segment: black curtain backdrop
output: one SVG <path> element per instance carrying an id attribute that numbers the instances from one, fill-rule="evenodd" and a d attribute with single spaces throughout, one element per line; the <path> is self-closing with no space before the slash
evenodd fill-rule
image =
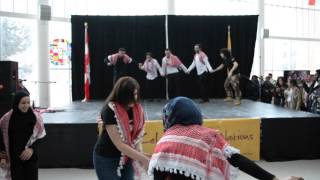
<path id="1" fill-rule="evenodd" d="M 130 65 L 130 75 L 137 79 L 141 86 L 141 93 L 143 97 L 145 90 L 145 73 L 139 70 L 136 63 L 143 62 L 146 51 L 151 51 L 160 64 L 164 55 L 165 43 L 165 16 L 72 16 L 71 20 L 72 26 L 72 92 L 73 100 L 77 100 L 82 99 L 84 94 L 83 89 L 84 30 L 84 22 L 88 22 L 88 29 L 90 40 L 89 44 L 91 61 L 91 95 L 93 99 L 103 99 L 108 95 L 112 88 L 112 67 L 107 67 L 103 62 L 103 58 L 107 55 L 117 52 L 119 47 L 123 47 L 127 49 L 127 53 L 137 62 Z M 191 64 L 193 57 L 193 45 L 199 42 L 209 57 L 209 60 L 213 68 L 220 64 L 219 49 L 227 46 L 227 26 L 231 25 L 232 50 L 234 57 L 239 61 L 241 74 L 249 77 L 252 66 L 256 36 L 258 16 L 177 16 L 169 15 L 168 20 L 169 46 L 173 53 L 177 55 L 187 67 Z M 209 95 L 216 98 L 225 96 L 223 85 L 226 75 L 226 71 L 222 71 L 210 75 L 208 81 Z M 199 93 L 196 87 L 190 87 L 191 84 L 196 84 L 196 69 L 189 75 L 182 74 L 182 95 L 194 98 L 199 97 Z M 163 78 L 159 78 L 158 82 L 159 86 L 157 93 L 158 97 L 165 98 L 165 84 Z M 245 78 L 241 79 L 241 87 L 245 87 Z"/>
<path id="2" fill-rule="evenodd" d="M 130 64 L 129 71 L 129 75 L 132 76 L 138 80 L 141 86 L 141 94 L 144 94 L 145 77 L 146 73 L 138 69 L 137 63 L 145 61 L 145 51 L 151 51 L 154 55 L 155 58 L 162 57 L 165 46 L 165 16 L 71 16 L 72 30 L 72 94 L 73 100 L 78 100 L 84 98 L 84 92 L 83 88 L 84 82 L 83 68 L 84 50 L 84 22 L 88 22 L 89 44 L 91 63 L 91 74 L 90 72 L 91 80 L 90 92 L 93 99 L 105 99 L 112 89 L 113 83 L 113 71 L 112 66 L 106 66 L 103 61 L 106 56 L 117 52 L 119 47 L 123 47 L 127 49 L 127 54 L 133 58 L 134 62 Z M 160 89 L 164 89 L 164 83 L 159 81 Z M 159 97 L 164 96 L 164 91 L 158 91 L 163 93 L 163 94 L 159 93 Z"/>
<path id="3" fill-rule="evenodd" d="M 240 65 L 240 72 L 242 76 L 241 81 L 241 88 L 244 92 L 246 85 L 246 77 L 250 76 L 253 60 L 256 37 L 257 25 L 258 16 L 172 16 L 174 15 L 168 17 L 169 41 L 169 47 L 183 62 L 187 67 L 191 64 L 194 56 L 193 47 L 195 43 L 200 43 L 204 52 L 208 55 L 211 66 L 214 68 L 221 64 L 222 61 L 219 55 L 219 50 L 224 47 L 227 47 L 227 39 L 228 25 L 231 26 L 232 54 L 238 61 Z M 225 93 L 223 85 L 226 77 L 226 68 L 225 70 L 209 75 L 208 82 L 209 96 L 211 97 L 220 98 L 225 96 Z M 191 81 L 196 83 L 196 71 L 195 68 L 190 75 L 183 75 L 182 82 L 183 95 L 190 97 L 199 97 L 199 92 L 194 88 L 190 88 Z"/>

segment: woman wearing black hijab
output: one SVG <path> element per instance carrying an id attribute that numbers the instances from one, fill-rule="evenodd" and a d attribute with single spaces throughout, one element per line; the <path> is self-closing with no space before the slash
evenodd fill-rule
<path id="1" fill-rule="evenodd" d="M 6 179 L 19 180 L 38 180 L 38 165 L 37 148 L 38 140 L 42 138 L 46 135 L 44 127 L 41 116 L 33 110 L 30 106 L 30 99 L 29 95 L 25 92 L 17 92 L 14 97 L 12 109 L 3 116 L 0 120 L 0 128 L 2 132 L 4 145 L 5 145 L 4 149 L 0 149 L 0 153 L 6 155 L 7 163 L 7 172 Z"/>

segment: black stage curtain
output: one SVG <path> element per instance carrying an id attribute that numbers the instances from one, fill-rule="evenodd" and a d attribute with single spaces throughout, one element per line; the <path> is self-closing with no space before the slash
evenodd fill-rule
<path id="1" fill-rule="evenodd" d="M 144 94 L 145 73 L 138 69 L 137 63 L 145 61 L 145 51 L 151 51 L 155 57 L 160 61 L 160 57 L 162 57 L 165 46 L 165 16 L 71 16 L 72 32 L 72 94 L 73 100 L 78 100 L 84 98 L 84 92 L 83 88 L 84 80 L 83 70 L 84 48 L 84 22 L 88 22 L 89 44 L 91 63 L 91 84 L 90 88 L 92 99 L 101 99 L 106 98 L 112 88 L 113 84 L 112 79 L 113 79 L 112 68 L 105 65 L 103 61 L 104 57 L 117 52 L 119 47 L 123 47 L 127 49 L 127 54 L 132 57 L 134 61 L 129 68 L 129 75 L 132 76 L 138 80 L 142 88 L 141 94 Z M 159 81 L 160 87 L 163 91 L 159 91 L 158 96 L 164 97 L 164 83 Z"/>
<path id="2" fill-rule="evenodd" d="M 112 67 L 107 67 L 103 62 L 104 57 L 117 51 L 119 47 L 125 47 L 129 55 L 137 62 L 143 62 L 145 51 L 151 51 L 160 64 L 164 53 L 165 45 L 165 16 L 72 16 L 71 20 L 72 26 L 72 92 L 73 100 L 78 100 L 83 98 L 83 70 L 84 48 L 84 22 L 88 22 L 88 29 L 90 40 L 89 44 L 91 61 L 91 95 L 93 99 L 101 99 L 106 97 L 112 88 Z M 245 76 L 249 76 L 252 66 L 256 36 L 257 24 L 258 16 L 168 16 L 169 45 L 173 52 L 182 59 L 183 63 L 187 66 L 191 64 L 193 56 L 193 45 L 196 43 L 201 43 L 204 51 L 208 54 L 212 66 L 215 67 L 222 62 L 218 52 L 220 48 L 226 47 L 227 43 L 227 25 L 231 26 L 232 45 L 234 57 L 239 60 L 241 73 Z M 225 97 L 223 83 L 226 75 L 225 71 L 210 75 L 208 86 L 211 97 Z M 199 97 L 199 92 L 189 87 L 191 83 L 195 82 L 195 70 L 192 75 L 187 76 L 183 75 L 182 82 L 183 90 L 182 95 L 190 97 Z M 131 64 L 129 76 L 130 75 L 137 79 L 142 87 L 141 94 L 144 95 L 145 77 L 145 73 L 137 69 L 137 64 Z M 164 78 L 160 79 L 157 93 L 158 97 L 165 98 L 165 89 Z M 241 87 L 246 87 L 243 82 Z"/>
<path id="3" fill-rule="evenodd" d="M 192 63 L 194 53 L 193 48 L 194 44 L 200 43 L 204 52 L 208 55 L 212 67 L 214 68 L 221 64 L 221 59 L 219 55 L 219 50 L 224 47 L 227 47 L 227 39 L 228 25 L 232 26 L 231 27 L 232 51 L 234 57 L 237 59 L 240 65 L 240 70 L 242 77 L 246 77 L 250 76 L 253 60 L 256 36 L 258 16 L 254 15 L 255 16 L 172 16 L 168 16 L 169 45 L 170 49 L 180 58 L 187 67 Z M 208 82 L 209 94 L 210 97 L 220 98 L 225 96 L 223 85 L 226 75 L 226 70 L 210 75 Z M 190 82 L 196 82 L 196 69 L 188 76 L 183 74 L 183 95 L 190 97 L 199 97 L 199 92 L 194 90 L 194 88 L 190 88 Z M 241 89 L 244 90 L 245 84 L 245 78 L 242 78 L 241 83 Z"/>

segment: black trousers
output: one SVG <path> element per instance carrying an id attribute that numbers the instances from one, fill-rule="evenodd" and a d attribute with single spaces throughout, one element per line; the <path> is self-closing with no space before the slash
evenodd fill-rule
<path id="1" fill-rule="evenodd" d="M 11 170 L 11 174 L 12 180 L 38 180 L 38 162 L 37 158 L 33 157 L 30 158 L 32 159 L 25 161 L 23 161 L 19 159 L 11 159 L 10 164 L 11 162 L 11 167 L 10 165 Z M 35 156 L 34 154 L 33 156 Z"/>
<path id="2" fill-rule="evenodd" d="M 146 85 L 146 97 L 144 98 L 153 99 L 157 97 L 155 96 L 157 96 L 155 92 L 157 92 L 156 88 L 158 87 L 158 78 L 157 78 L 153 80 L 148 80 L 147 78 Z"/>
<path id="3" fill-rule="evenodd" d="M 206 86 L 207 82 L 207 78 L 208 74 L 205 72 L 202 74 L 197 76 L 197 81 L 200 92 L 200 96 L 203 101 L 209 101 L 208 92 Z"/>
<path id="4" fill-rule="evenodd" d="M 128 76 L 126 72 L 120 72 L 122 73 L 116 72 L 114 72 L 113 75 L 113 83 L 114 85 L 117 81 L 117 80 L 121 78 L 121 77 Z"/>
<path id="5" fill-rule="evenodd" d="M 180 77 L 179 73 L 173 73 L 175 74 L 171 74 L 167 75 L 168 81 L 168 85 L 169 99 L 174 98 L 181 95 L 180 92 Z"/>

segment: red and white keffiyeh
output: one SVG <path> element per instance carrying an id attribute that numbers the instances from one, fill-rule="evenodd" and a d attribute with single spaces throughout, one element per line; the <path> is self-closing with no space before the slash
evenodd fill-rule
<path id="1" fill-rule="evenodd" d="M 10 166 L 10 162 L 9 143 L 9 125 L 13 110 L 11 110 L 5 114 L 0 120 L 0 127 L 2 131 L 3 135 L 3 139 L 8 159 L 8 163 L 6 171 L 7 171 L 6 175 L 6 179 L 9 180 L 11 179 Z M 43 138 L 46 134 L 46 133 L 41 115 L 38 112 L 34 111 L 33 112 L 36 117 L 36 122 L 34 126 L 33 133 L 28 141 L 26 145 L 26 148 L 30 147 L 36 140 Z"/>
<path id="2" fill-rule="evenodd" d="M 116 54 L 112 54 L 111 57 L 111 64 L 114 65 L 116 64 L 118 60 L 120 55 L 118 54 L 120 53 L 114 53 Z M 125 64 L 129 64 L 131 59 L 127 54 L 124 54 L 123 59 L 123 60 Z"/>
<path id="3" fill-rule="evenodd" d="M 156 145 L 155 150 L 150 162 L 149 169 L 149 175 L 152 175 L 155 170 L 177 174 L 183 174 L 187 177 L 198 180 L 231 180 L 237 178 L 237 169 L 228 163 L 227 158 L 234 154 L 239 153 L 239 150 L 232 147 L 227 143 L 220 133 L 212 129 L 207 128 L 200 125 L 191 125 L 187 126 L 181 125 L 175 125 L 168 129 Z"/>
<path id="4" fill-rule="evenodd" d="M 144 133 L 143 129 L 145 120 L 144 116 L 144 112 L 142 106 L 138 103 L 132 108 L 133 112 L 133 127 L 131 132 L 130 128 L 129 117 L 127 111 L 127 109 L 121 105 L 117 103 L 109 103 L 109 107 L 114 111 L 116 120 L 117 122 L 118 131 L 123 142 L 132 147 L 132 148 L 136 148 L 137 146 L 142 140 Z M 120 159 L 118 170 L 117 169 L 118 176 L 121 176 L 121 170 L 128 160 L 129 158 L 123 154 L 122 155 Z M 133 166 L 135 170 L 136 176 L 140 176 L 139 174 L 139 170 L 138 165 L 136 161 L 133 161 Z"/>
<path id="5" fill-rule="evenodd" d="M 208 56 L 202 51 L 199 51 L 198 56 L 199 54 L 199 59 L 202 64 L 206 64 L 205 63 L 204 59 Z M 198 54 L 195 54 L 194 57 L 195 60 L 195 56 Z"/>
<path id="6" fill-rule="evenodd" d="M 165 57 L 167 61 L 166 62 L 167 66 L 178 67 L 182 64 L 181 60 L 176 56 L 172 54 L 171 54 L 169 58 Z"/>

